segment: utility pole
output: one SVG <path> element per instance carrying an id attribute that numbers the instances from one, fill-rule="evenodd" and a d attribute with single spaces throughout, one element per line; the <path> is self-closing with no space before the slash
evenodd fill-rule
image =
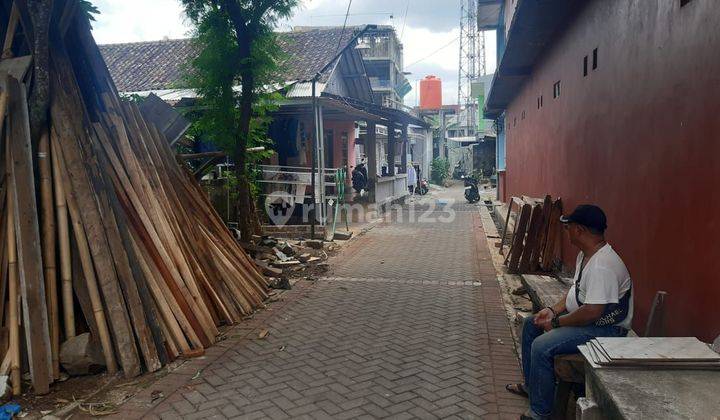
<path id="1" fill-rule="evenodd" d="M 465 120 L 463 125 L 459 114 L 458 123 L 468 136 L 471 129 L 475 132 L 478 125 L 478 109 L 477 98 L 473 96 L 472 87 L 479 77 L 486 74 L 485 59 L 485 47 L 484 34 L 477 28 L 477 0 L 461 0 L 460 35 L 458 83 L 458 104 L 461 108 L 460 112 L 465 111 Z"/>

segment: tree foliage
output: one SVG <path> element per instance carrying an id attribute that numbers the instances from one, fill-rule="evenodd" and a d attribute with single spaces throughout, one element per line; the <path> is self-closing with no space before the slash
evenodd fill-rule
<path id="1" fill-rule="evenodd" d="M 448 160 L 444 158 L 439 157 L 434 159 L 431 163 L 431 178 L 433 182 L 437 185 L 442 185 L 449 176 L 450 165 Z"/>
<path id="2" fill-rule="evenodd" d="M 261 145 L 268 146 L 270 142 L 266 135 L 269 122 L 267 113 L 273 106 L 273 97 L 268 91 L 277 82 L 276 78 L 279 73 L 280 51 L 273 31 L 278 21 L 290 16 L 299 0 L 181 0 L 187 15 L 196 27 L 196 46 L 200 54 L 193 60 L 189 73 L 190 85 L 199 92 L 201 112 L 195 128 L 207 138 L 232 156 L 238 181 L 240 229 L 244 237 L 249 236 L 257 222 L 248 176 L 248 165 L 260 155 L 248 155 L 247 148 Z"/>
<path id="3" fill-rule="evenodd" d="M 240 105 L 241 94 L 238 88 L 241 84 L 238 67 L 231 64 L 240 62 L 238 44 L 231 25 L 221 10 L 217 9 L 206 13 L 204 20 L 197 26 L 194 41 L 199 54 L 190 64 L 187 73 L 187 86 L 194 86 L 199 96 L 198 105 L 194 110 L 194 121 L 192 132 L 203 139 L 211 142 L 236 160 L 237 144 L 240 134 L 240 126 L 242 113 Z M 281 53 L 275 41 L 275 34 L 269 33 L 257 39 L 257 48 L 253 48 L 251 59 L 256 82 L 253 92 L 252 116 L 250 120 L 247 147 L 264 146 L 269 149 L 273 144 L 267 136 L 267 128 L 270 122 L 268 113 L 276 108 L 277 94 L 268 91 L 265 87 L 274 84 L 280 71 L 278 64 Z M 251 163 L 266 156 L 265 154 L 252 153 L 247 161 Z"/>
<path id="4" fill-rule="evenodd" d="M 81 0 L 77 3 L 80 9 L 86 16 L 89 21 L 92 22 L 96 21 L 95 15 L 101 14 L 99 10 L 94 4 L 92 4 L 90 0 Z"/>

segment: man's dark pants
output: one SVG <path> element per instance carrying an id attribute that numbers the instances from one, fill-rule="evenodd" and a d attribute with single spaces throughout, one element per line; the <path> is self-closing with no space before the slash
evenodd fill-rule
<path id="1" fill-rule="evenodd" d="M 533 324 L 534 317 L 525 318 L 522 334 L 522 361 L 525 386 L 530 395 L 530 406 L 534 415 L 539 418 L 549 417 L 551 413 L 555 395 L 556 381 L 554 370 L 554 357 L 558 355 L 578 353 L 577 347 L 596 337 L 619 337 L 627 335 L 627 330 L 616 326 L 607 326 L 561 327 L 545 333 L 543 329 Z"/>

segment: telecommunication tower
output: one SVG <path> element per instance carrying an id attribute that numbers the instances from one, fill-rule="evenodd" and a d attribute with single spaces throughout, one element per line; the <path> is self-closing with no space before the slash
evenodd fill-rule
<path id="1" fill-rule="evenodd" d="M 478 30 L 477 19 L 477 0 L 460 0 L 461 6 L 459 49 L 458 94 L 458 104 L 461 108 L 461 115 L 464 114 L 464 119 L 459 121 L 468 137 L 471 131 L 475 133 L 479 114 L 477 98 L 473 91 L 473 83 L 486 72 L 485 61 L 485 45 L 484 34 Z"/>

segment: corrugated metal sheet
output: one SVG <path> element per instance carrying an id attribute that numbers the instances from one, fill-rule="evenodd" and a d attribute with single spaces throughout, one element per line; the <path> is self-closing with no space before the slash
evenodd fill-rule
<path id="1" fill-rule="evenodd" d="M 289 88 L 288 92 L 286 95 L 287 98 L 308 98 L 312 97 L 312 82 L 298 82 Z M 324 91 L 325 87 L 325 83 L 318 82 L 316 85 L 316 96 L 320 97 L 320 94 Z"/>
<path id="2" fill-rule="evenodd" d="M 191 98 L 197 98 L 198 96 L 197 92 L 193 89 L 166 89 L 162 90 L 151 90 L 147 91 L 125 92 L 120 92 L 124 96 L 132 96 L 136 95 L 142 97 L 146 97 L 150 95 L 150 94 L 154 94 L 164 101 L 169 102 L 176 102 L 182 99 Z"/>

